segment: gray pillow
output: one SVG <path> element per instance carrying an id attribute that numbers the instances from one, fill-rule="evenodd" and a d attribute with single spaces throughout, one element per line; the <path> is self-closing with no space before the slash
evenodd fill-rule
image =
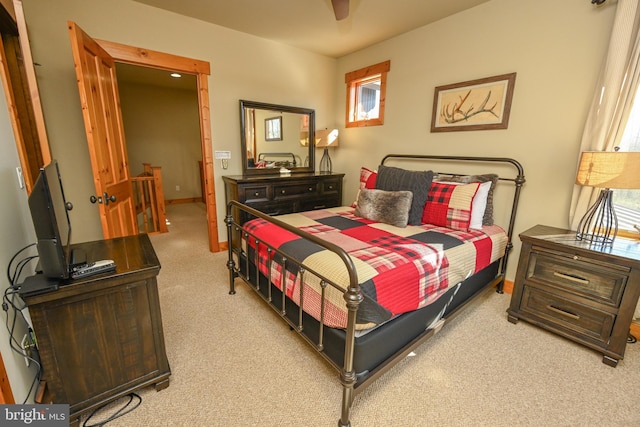
<path id="1" fill-rule="evenodd" d="M 380 165 L 378 169 L 378 174 L 376 180 L 376 189 L 388 191 L 411 191 L 413 196 L 408 223 L 410 225 L 420 225 L 429 190 L 433 176 L 433 171 L 411 171 L 399 168 Z"/>
<path id="2" fill-rule="evenodd" d="M 364 188 L 360 190 L 354 214 L 361 217 L 374 221 L 389 224 L 398 227 L 406 227 L 408 222 L 409 213 L 413 196 L 410 191 L 388 191 Z"/>
<path id="3" fill-rule="evenodd" d="M 436 178 L 437 181 L 468 183 L 480 182 L 481 183 L 491 181 L 492 183 L 488 192 L 486 208 L 484 213 L 482 225 L 494 225 L 493 208 L 493 199 L 494 189 L 499 178 L 497 174 L 471 175 L 449 175 L 439 174 Z"/>

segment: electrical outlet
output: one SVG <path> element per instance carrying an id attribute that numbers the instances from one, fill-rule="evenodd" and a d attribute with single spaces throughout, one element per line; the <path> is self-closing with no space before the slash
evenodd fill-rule
<path id="1" fill-rule="evenodd" d="M 26 365 L 28 368 L 30 365 L 30 361 L 32 344 L 30 338 L 28 334 L 25 334 L 21 342 L 21 348 Z"/>

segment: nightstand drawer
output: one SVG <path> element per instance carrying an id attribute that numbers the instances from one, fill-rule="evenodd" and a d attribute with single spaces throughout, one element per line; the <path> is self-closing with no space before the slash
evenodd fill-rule
<path id="1" fill-rule="evenodd" d="M 597 260 L 549 251 L 534 247 L 530 255 L 529 265 L 526 280 L 539 280 L 552 287 L 571 292 L 595 301 L 618 307 L 622 297 L 630 269 L 625 267 L 620 267 L 610 264 L 606 266 Z"/>
<path id="2" fill-rule="evenodd" d="M 572 301 L 561 298 L 553 294 L 525 286 L 521 306 L 522 312 L 527 312 L 543 320 L 552 327 L 556 325 L 570 330 L 587 338 L 595 339 L 602 344 L 607 344 L 610 335 L 616 318 L 614 314 L 606 312 Z"/>
<path id="3" fill-rule="evenodd" d="M 277 199 L 292 197 L 297 197 L 307 195 L 314 195 L 318 194 L 318 185 L 314 182 L 310 182 L 308 183 L 301 183 L 290 185 L 274 185 L 274 198 Z"/>

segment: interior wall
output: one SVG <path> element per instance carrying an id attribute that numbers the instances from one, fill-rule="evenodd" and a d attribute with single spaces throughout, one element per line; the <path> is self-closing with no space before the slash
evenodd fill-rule
<path id="1" fill-rule="evenodd" d="M 0 85 L 3 92 L 0 96 L 0 159 L 0 194 L 2 194 L 2 203 L 0 203 L 0 265 L 4 273 L 12 258 L 18 251 L 35 241 L 35 234 L 28 207 L 26 189 L 20 189 L 16 168 L 20 166 L 16 145 L 4 92 L 4 87 Z M 27 368 L 23 357 L 10 349 L 8 330 L 3 324 L 0 328 L 0 349 L 11 388 L 16 403 L 22 403 L 26 397 L 30 384 L 35 374 L 35 365 Z M 18 316 L 14 336 L 21 338 L 26 331 L 27 326 Z M 0 292 L 4 293 L 10 284 L 5 273 L 0 280 Z M 34 255 L 35 251 L 27 250 L 13 262 L 13 267 L 25 255 Z M 25 268 L 23 278 L 33 273 L 33 265 L 29 265 Z M 7 313 L 2 312 L 2 324 L 8 314 L 12 320 L 14 312 L 11 308 Z M 18 298 L 15 302 L 22 304 Z"/>
<path id="2" fill-rule="evenodd" d="M 182 90 L 156 86 L 137 84 L 119 84 L 120 100 L 128 152 L 131 175 L 135 176 L 143 173 L 143 163 L 149 163 L 153 166 L 161 166 L 163 189 L 165 200 L 198 198 L 202 196 L 199 166 L 198 161 L 202 160 L 199 114 L 197 91 Z"/>
<path id="3" fill-rule="evenodd" d="M 129 0 L 59 0 L 55 2 L 40 0 L 23 0 L 34 60 L 41 65 L 36 70 L 53 158 L 59 159 L 66 192 L 75 206 L 70 216 L 74 226 L 74 242 L 100 239 L 102 235 L 97 206 L 90 203 L 88 198 L 95 192 L 92 176 L 67 26 L 67 20 L 74 21 L 92 37 L 210 62 L 212 71 L 209 81 L 211 128 L 213 149 L 232 151 L 228 170 L 223 170 L 218 162 L 214 162 L 214 168 L 219 236 L 225 236 L 224 211 L 225 204 L 222 175 L 241 174 L 239 100 L 243 99 L 316 109 L 317 126 L 332 126 L 334 102 L 334 81 L 336 60 L 158 9 Z"/>
<path id="4" fill-rule="evenodd" d="M 531 2 L 493 0 L 476 7 L 339 59 L 336 80 L 336 122 L 341 124 L 340 145 L 332 151 L 334 170 L 347 172 L 344 183 L 346 202 L 356 198 L 359 166 L 376 168 L 383 156 L 392 152 L 406 153 L 497 156 L 514 158 L 523 164 L 527 181 L 523 189 L 515 230 L 516 234 L 539 223 L 568 228 L 568 217 L 582 131 L 600 67 L 606 51 L 617 3 L 610 1 L 598 9 L 586 0 L 542 0 Z M 517 73 L 508 129 L 430 133 L 434 90 L 438 86 L 504 74 Z M 383 126 L 345 129 L 345 73 L 385 60 L 391 60 L 386 92 L 385 122 Z M 515 237 L 515 255 L 510 258 L 507 278 L 513 280 L 521 242 Z"/>

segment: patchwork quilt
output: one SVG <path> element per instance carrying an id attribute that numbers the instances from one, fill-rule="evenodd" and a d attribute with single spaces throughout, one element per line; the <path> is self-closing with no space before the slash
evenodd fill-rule
<path id="1" fill-rule="evenodd" d="M 505 231 L 497 225 L 485 226 L 480 230 L 461 231 L 427 224 L 402 228 L 375 222 L 354 215 L 354 209 L 349 206 L 277 216 L 279 220 L 339 246 L 347 252 L 357 270 L 358 280 L 364 299 L 357 312 L 357 329 L 367 329 L 383 323 L 397 315 L 424 307 L 436 300 L 450 288 L 502 257 L 508 240 Z M 243 244 L 247 248 L 250 259 L 254 260 L 257 245 L 260 272 L 268 277 L 270 264 L 271 282 L 308 313 L 329 327 L 346 328 L 347 310 L 343 295 L 350 281 L 344 264 L 336 254 L 312 242 L 259 218 L 243 224 L 251 236 Z M 276 251 L 268 251 L 264 243 L 256 244 L 256 240 L 267 243 L 285 254 L 288 259 L 295 259 L 304 265 L 304 273 L 300 274 L 298 266 L 291 262 L 282 263 L 282 256 Z M 323 276 L 330 285 L 324 287 L 319 276 Z M 321 301 L 323 291 L 325 295 L 324 306 Z"/>

